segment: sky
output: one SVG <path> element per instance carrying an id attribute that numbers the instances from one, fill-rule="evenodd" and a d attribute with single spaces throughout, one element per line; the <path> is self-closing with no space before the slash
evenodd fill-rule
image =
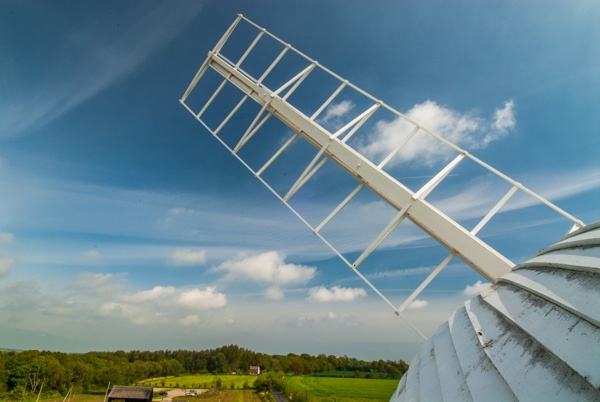
<path id="1" fill-rule="evenodd" d="M 113 350 L 206 349 L 231 344 L 270 354 L 304 353 L 346 355 L 363 359 L 410 360 L 423 340 L 236 159 L 178 102 L 208 53 L 240 13 L 337 74 L 518 181 L 588 224 L 600 217 L 600 119 L 600 4 L 595 1 L 548 2 L 398 1 L 152 1 L 53 1 L 1 0 L 0 9 L 0 348 L 70 351 Z M 413 224 L 402 224 L 359 268 L 397 307 L 448 253 Z M 573 225 L 555 212 L 533 206 L 530 199 L 518 195 L 480 232 L 481 238 L 516 264 L 560 239 Z M 460 165 L 429 197 L 437 208 L 470 230 L 509 188 L 470 164 Z M 488 282 L 456 258 L 407 309 L 404 314 L 427 337 L 455 310 Z M 346 258 L 356 258 L 395 212 L 368 190 L 363 190 L 324 231 Z M 312 223 L 326 216 L 358 183 L 330 162 L 289 203 Z M 414 192 L 450 160 L 450 152 L 420 134 L 386 166 L 391 174 Z M 381 161 L 408 128 L 393 116 L 375 115 L 351 144 L 371 161 Z M 278 190 L 293 182 L 306 164 L 301 157 L 315 150 L 297 144 L 264 176 Z M 343 93 L 316 120 L 333 132 L 365 110 L 363 98 Z M 261 139 L 247 143 L 243 154 L 254 163 L 260 161 L 291 130 L 270 120 Z M 290 97 L 290 103 L 314 112 L 333 90 L 316 78 Z M 254 74 L 274 59 L 267 47 L 252 54 L 240 67 Z M 241 28 L 223 50 L 235 53 L 254 38 Z M 297 64 L 285 64 L 268 77 L 267 84 L 298 74 Z M 213 124 L 232 110 L 225 100 L 209 110 L 205 118 Z M 231 122 L 222 136 L 238 137 L 249 123 Z M 190 104 L 211 95 L 199 85 Z"/>

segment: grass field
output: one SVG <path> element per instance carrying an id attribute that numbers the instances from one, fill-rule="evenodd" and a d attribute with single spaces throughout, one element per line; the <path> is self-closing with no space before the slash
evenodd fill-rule
<path id="1" fill-rule="evenodd" d="M 300 400 L 308 400 L 312 402 L 377 402 L 389 401 L 398 384 L 397 380 L 353 378 L 342 378 L 299 376 L 287 376 L 282 378 L 288 386 L 295 391 L 294 395 L 301 395 Z M 225 402 L 262 402 L 260 397 L 254 389 L 243 390 L 244 382 L 252 387 L 257 376 L 243 375 L 192 375 L 150 380 L 139 383 L 139 385 L 161 388 L 163 380 L 166 388 L 209 389 L 216 386 L 217 379 L 221 379 L 222 390 L 216 395 L 212 396 L 204 395 L 196 397 L 189 396 L 177 398 L 191 401 L 206 402 L 216 401 Z M 92 395 L 76 395 L 72 402 L 101 402 L 104 398 L 104 393 L 99 393 Z M 43 402 L 62 402 L 64 397 L 58 398 L 43 398 Z M 160 401 L 160 396 L 155 394 L 155 400 Z"/>
<path id="2" fill-rule="evenodd" d="M 209 396 L 204 395 L 197 397 L 190 397 L 188 396 L 175 398 L 174 401 L 181 400 L 208 402 L 216 401 L 221 402 L 262 402 L 259 396 L 255 391 L 251 390 L 226 390 L 220 391 L 217 395 Z"/>
<path id="3" fill-rule="evenodd" d="M 285 381 L 296 390 L 303 389 L 314 401 L 323 402 L 335 401 L 336 402 L 354 402 L 367 401 L 371 402 L 380 401 L 389 401 L 399 382 L 393 380 L 352 378 L 333 378 L 323 377 L 293 376 L 291 377 L 286 377 Z"/>
<path id="4" fill-rule="evenodd" d="M 214 401 L 227 402 L 262 402 L 258 394 L 253 390 L 223 390 L 218 392 L 218 394 L 212 396 L 204 395 L 197 397 L 184 396 L 174 398 L 174 401 L 180 400 L 184 400 L 202 402 L 210 402 Z M 69 402 L 104 402 L 104 394 L 92 395 L 84 394 L 82 395 L 75 395 Z M 48 402 L 63 402 L 65 398 L 63 397 L 57 397 L 55 398 L 43 398 L 39 401 Z M 161 401 L 162 397 L 155 394 L 154 401 Z M 35 398 L 30 399 L 25 399 L 24 401 L 34 402 Z M 4 399 L 0 398 L 0 402 Z"/>
<path id="5" fill-rule="evenodd" d="M 314 376 L 333 377 L 347 377 L 356 378 L 356 371 L 348 370 L 331 370 L 329 371 L 325 371 L 314 374 Z M 360 375 L 361 378 L 364 378 L 369 375 L 373 375 L 375 379 L 376 378 L 384 378 L 388 376 L 382 372 L 361 372 Z"/>
<path id="6" fill-rule="evenodd" d="M 140 385 L 169 388 L 206 389 L 216 387 L 217 380 L 221 379 L 221 387 L 227 389 L 243 389 L 245 381 L 251 388 L 257 377 L 252 375 L 218 375 L 206 374 L 204 375 L 195 375 L 172 377 L 161 379 L 140 382 Z"/>

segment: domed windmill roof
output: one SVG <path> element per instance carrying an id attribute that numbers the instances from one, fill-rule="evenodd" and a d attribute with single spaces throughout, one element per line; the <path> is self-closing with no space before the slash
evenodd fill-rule
<path id="1" fill-rule="evenodd" d="M 414 358 L 391 400 L 396 401 L 589 401 L 600 400 L 600 297 L 600 221 L 575 231 L 518 266 L 476 297 L 468 301 L 439 327 Z"/>

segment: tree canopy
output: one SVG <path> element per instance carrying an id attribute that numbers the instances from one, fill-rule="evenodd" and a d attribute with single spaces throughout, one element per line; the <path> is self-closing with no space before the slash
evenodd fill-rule
<path id="1" fill-rule="evenodd" d="M 64 394 L 72 387 L 81 392 L 105 389 L 109 382 L 113 384 L 130 385 L 140 380 L 184 374 L 212 373 L 216 374 L 233 372 L 247 373 L 251 365 L 261 367 L 261 371 L 277 371 L 293 374 L 312 374 L 335 370 L 387 373 L 387 377 L 398 378 L 409 366 L 403 361 L 374 361 L 368 362 L 345 356 L 339 357 L 323 354 L 316 356 L 305 354 L 269 355 L 242 348 L 236 345 L 227 345 L 219 348 L 199 351 L 181 350 L 91 352 L 80 354 L 70 354 L 59 352 L 30 350 L 0 352 L 0 393 L 10 393 L 15 396 L 39 392 L 42 387 L 46 391 L 57 391 Z"/>

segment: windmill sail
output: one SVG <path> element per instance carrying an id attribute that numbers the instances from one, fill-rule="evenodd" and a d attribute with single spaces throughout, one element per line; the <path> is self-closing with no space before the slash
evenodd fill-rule
<path id="1" fill-rule="evenodd" d="M 457 257 L 493 284 L 516 265 L 479 237 L 477 233 L 518 193 L 562 216 L 576 229 L 583 226 L 582 222 L 506 175 L 495 169 L 459 146 L 410 118 L 339 76 L 243 16 L 239 15 L 207 57 L 179 101 L 207 131 L 215 138 L 284 204 L 356 274 L 401 317 L 404 310 L 453 258 Z M 362 264 L 408 222 L 446 248 L 448 253 L 431 272 L 402 303 L 394 302 L 360 271 Z M 428 200 L 430 196 L 460 166 L 467 162 L 503 183 L 505 190 L 471 228 L 467 228 Z M 391 211 L 375 235 L 362 244 L 359 251 L 347 252 L 350 248 L 342 236 L 329 237 L 326 232 L 352 201 L 366 191 Z M 321 175 L 350 178 L 353 183 L 340 200 L 319 217 L 313 210 L 301 211 L 302 202 L 294 203 L 295 199 Z M 440 150 L 422 157 L 438 159 L 440 169 L 428 173 L 429 178 L 414 189 L 392 173 L 390 167 L 402 162 L 420 165 L 407 155 L 417 144 L 426 144 L 429 149 Z M 397 136 L 388 150 L 374 150 L 365 139 L 382 121 L 397 128 Z M 273 174 L 283 169 L 296 174 L 287 182 L 281 179 L 283 175 Z M 425 337 L 414 325 L 410 324 L 420 335 Z M 341 113 L 352 109 L 353 114 Z M 253 145 L 262 140 L 261 147 Z M 358 224 L 357 232 L 364 231 Z"/>

